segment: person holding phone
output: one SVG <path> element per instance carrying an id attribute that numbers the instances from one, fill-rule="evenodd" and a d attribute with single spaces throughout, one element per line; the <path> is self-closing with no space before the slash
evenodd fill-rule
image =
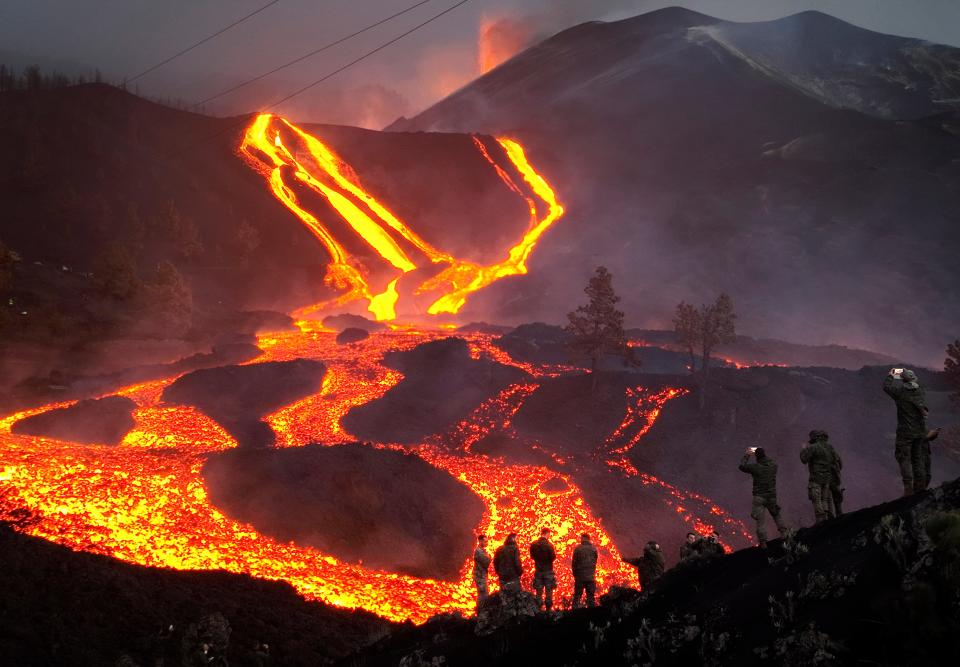
<path id="1" fill-rule="evenodd" d="M 895 402 L 897 413 L 897 422 L 895 444 L 895 457 L 901 472 L 904 496 L 927 489 L 931 478 L 930 441 L 937 437 L 939 430 L 928 431 L 927 424 L 928 410 L 924 389 L 919 385 L 916 374 L 911 369 L 891 368 L 884 380 L 883 389 Z"/>
<path id="2" fill-rule="evenodd" d="M 767 536 L 765 524 L 765 514 L 769 513 L 773 518 L 781 537 L 786 534 L 787 528 L 780 515 L 780 508 L 777 501 L 776 481 L 777 465 L 760 447 L 749 447 L 741 460 L 739 469 L 753 477 L 753 496 L 751 516 L 756 522 L 756 528 L 758 543 L 764 549 L 767 544 Z M 750 457 L 755 457 L 755 462 L 750 462 Z"/>

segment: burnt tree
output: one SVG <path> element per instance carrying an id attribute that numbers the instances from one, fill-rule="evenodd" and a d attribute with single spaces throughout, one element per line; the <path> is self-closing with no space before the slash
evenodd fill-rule
<path id="1" fill-rule="evenodd" d="M 677 307 L 673 322 L 675 332 L 680 343 L 688 353 L 690 359 L 689 370 L 698 379 L 701 408 L 705 404 L 710 368 L 711 355 L 717 346 L 734 341 L 736 336 L 735 325 L 736 316 L 732 299 L 728 294 L 721 293 L 713 304 L 705 304 L 699 308 L 682 301 Z M 698 354 L 700 358 L 699 373 L 696 364 Z"/>

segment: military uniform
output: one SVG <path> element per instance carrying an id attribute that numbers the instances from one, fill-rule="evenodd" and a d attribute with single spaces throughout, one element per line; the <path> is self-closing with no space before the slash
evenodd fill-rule
<path id="1" fill-rule="evenodd" d="M 751 516 L 756 522 L 756 529 L 759 546 L 765 546 L 767 542 L 767 537 L 765 525 L 765 512 L 770 512 L 782 537 L 786 532 L 787 528 L 781 518 L 776 491 L 776 479 L 777 465 L 769 456 L 751 463 L 749 454 L 745 454 L 739 465 L 740 470 L 751 475 L 753 479 L 753 498 Z"/>
<path id="2" fill-rule="evenodd" d="M 493 561 L 494 569 L 498 577 L 502 591 L 511 592 L 517 592 L 521 589 L 520 584 L 520 578 L 523 572 L 519 551 L 515 540 L 508 537 L 504 544 L 496 549 Z"/>
<path id="3" fill-rule="evenodd" d="M 811 435 L 813 441 L 804 446 L 800 453 L 800 461 L 807 465 L 809 470 L 808 487 L 808 496 L 812 503 L 815 515 L 815 522 L 819 523 L 835 516 L 831 486 L 833 475 L 834 457 L 823 444 L 826 439 L 826 434 L 820 435 Z"/>
<path id="4" fill-rule="evenodd" d="M 533 587 L 537 598 L 538 608 L 542 607 L 550 611 L 553 605 L 553 591 L 557 586 L 553 565 L 556 558 L 556 550 L 546 537 L 541 537 L 530 545 L 530 553 L 535 565 Z"/>
<path id="5" fill-rule="evenodd" d="M 474 561 L 473 578 L 477 591 L 477 601 L 478 607 L 488 596 L 488 574 L 491 558 L 484 549 L 483 547 L 478 546 L 474 554 Z"/>
<path id="6" fill-rule="evenodd" d="M 839 454 L 827 439 L 820 444 L 828 451 L 832 458 L 833 462 L 831 473 L 830 491 L 833 502 L 834 517 L 842 515 L 842 505 L 844 493 L 844 489 L 842 486 L 842 460 Z"/>
<path id="7" fill-rule="evenodd" d="M 574 549 L 572 560 L 572 570 L 574 578 L 574 594 L 573 607 L 577 609 L 580 605 L 580 598 L 585 592 L 587 607 L 594 607 L 596 588 L 595 574 L 598 557 L 598 552 L 595 546 L 588 541 L 584 541 Z"/>
<path id="8" fill-rule="evenodd" d="M 638 567 L 638 572 L 642 588 L 647 588 L 653 584 L 663 574 L 665 567 L 665 558 L 660 548 L 655 544 L 648 543 L 644 549 L 643 556 Z"/>
<path id="9" fill-rule="evenodd" d="M 899 381 L 890 374 L 884 379 L 883 390 L 896 402 L 897 414 L 897 424 L 895 446 L 895 457 L 900 469 L 905 495 L 928 488 L 931 474 L 930 447 L 927 435 L 926 416 L 928 412 L 924 391 L 916 381 L 916 376 L 910 371 L 904 371 L 904 381 Z"/>

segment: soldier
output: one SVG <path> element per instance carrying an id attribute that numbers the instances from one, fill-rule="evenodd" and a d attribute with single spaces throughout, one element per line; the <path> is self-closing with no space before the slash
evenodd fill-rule
<path id="1" fill-rule="evenodd" d="M 488 573 L 491 559 L 486 551 L 487 539 L 486 535 L 478 535 L 478 545 L 474 554 L 474 562 L 473 577 L 477 592 L 477 607 L 479 607 L 488 596 Z"/>
<path id="2" fill-rule="evenodd" d="M 708 558 L 712 557 L 725 555 L 725 552 L 721 543 L 719 533 L 714 530 L 710 535 L 705 538 L 698 541 L 698 549 L 701 555 Z"/>
<path id="3" fill-rule="evenodd" d="M 496 549 L 493 561 L 494 569 L 499 579 L 501 591 L 506 592 L 517 592 L 521 591 L 520 578 L 523 572 L 517 541 L 517 533 L 510 533 L 501 546 Z"/>
<path id="4" fill-rule="evenodd" d="M 697 533 L 693 532 L 688 532 L 684 543 L 680 549 L 680 561 L 683 562 L 691 560 L 697 557 L 699 554 L 697 547 L 698 537 Z"/>
<path id="5" fill-rule="evenodd" d="M 892 368 L 883 382 L 883 389 L 895 402 L 897 410 L 897 424 L 895 446 L 895 457 L 900 468 L 905 496 L 928 488 L 930 480 L 930 450 L 929 441 L 936 437 L 937 431 L 928 432 L 926 421 L 929 410 L 926 404 L 925 393 L 917 381 L 917 375 L 910 369 Z"/>
<path id="6" fill-rule="evenodd" d="M 577 546 L 573 553 L 572 560 L 572 570 L 574 578 L 574 590 L 573 609 L 580 607 L 581 594 L 586 592 L 586 602 L 588 607 L 594 607 L 596 588 L 595 574 L 598 557 L 598 551 L 591 542 L 589 533 L 582 533 L 581 538 L 581 544 Z"/>
<path id="7" fill-rule="evenodd" d="M 553 566 L 556 558 L 556 552 L 549 539 L 553 532 L 548 528 L 542 528 L 540 538 L 532 543 L 530 547 L 530 554 L 535 566 L 533 586 L 537 599 L 538 609 L 544 609 L 548 612 L 552 610 L 553 602 L 553 592 L 557 585 Z"/>
<path id="8" fill-rule="evenodd" d="M 751 516 L 756 520 L 758 544 L 765 549 L 767 542 L 764 511 L 768 511 L 773 518 L 781 536 L 786 534 L 787 528 L 780 516 L 780 509 L 777 502 L 776 483 L 777 464 L 768 456 L 762 448 L 754 447 L 747 449 L 739 465 L 740 470 L 751 475 L 753 479 L 753 498 Z M 756 457 L 756 462 L 750 464 L 749 460 L 752 455 Z"/>
<path id="9" fill-rule="evenodd" d="M 648 541 L 644 549 L 643 556 L 638 568 L 638 572 L 642 588 L 649 588 L 663 574 L 665 567 L 665 558 L 659 545 L 656 541 Z"/>
<path id="10" fill-rule="evenodd" d="M 833 496 L 831 490 L 835 461 L 835 455 L 822 444 L 828 440 L 827 432 L 814 430 L 809 433 L 808 443 L 800 450 L 800 461 L 808 466 L 809 473 L 808 482 L 808 496 L 813 504 L 816 524 L 835 516 L 833 505 Z"/>
<path id="11" fill-rule="evenodd" d="M 842 515 L 842 504 L 845 490 L 842 486 L 842 460 L 839 454 L 826 437 L 821 443 L 833 458 L 833 464 L 831 474 L 830 491 L 833 503 L 833 518 Z"/>

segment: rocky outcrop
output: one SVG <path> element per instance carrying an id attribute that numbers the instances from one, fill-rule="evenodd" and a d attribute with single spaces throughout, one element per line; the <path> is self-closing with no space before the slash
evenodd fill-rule
<path id="1" fill-rule="evenodd" d="M 181 377 L 164 390 L 161 398 L 168 403 L 194 406 L 218 422 L 237 439 L 239 447 L 267 447 L 274 443 L 275 435 L 269 426 L 261 421 L 262 417 L 282 407 L 319 391 L 326 371 L 324 364 L 310 360 L 299 359 L 291 361 L 225 366 L 195 371 Z"/>
<path id="2" fill-rule="evenodd" d="M 351 433 L 363 439 L 388 442 L 415 443 L 432 434 L 445 431 L 468 415 L 482 403 L 510 385 L 529 379 L 529 375 L 519 369 L 483 359 L 472 360 L 467 342 L 459 338 L 448 338 L 423 344 L 409 351 L 388 353 L 384 357 L 384 364 L 402 372 L 405 378 L 378 400 L 353 409 L 344 417 L 342 424 Z"/>
<path id="3" fill-rule="evenodd" d="M 203 470 L 213 502 L 229 516 L 255 526 L 259 532 L 283 540 L 311 546 L 349 562 L 362 562 L 368 567 L 438 579 L 456 580 L 466 556 L 472 552 L 475 528 L 483 514 L 483 503 L 458 481 L 415 456 L 389 450 L 354 444 L 251 451 L 232 450 L 213 456 Z"/>
<path id="4" fill-rule="evenodd" d="M 13 433 L 51 438 L 85 444 L 94 444 L 117 445 L 135 425 L 132 413 L 137 404 L 129 398 L 118 396 L 111 396 L 106 398 L 82 400 L 71 406 L 47 411 L 15 422 L 11 429 Z"/>
<path id="5" fill-rule="evenodd" d="M 354 327 L 347 327 L 337 334 L 335 341 L 339 344 L 348 344 L 362 341 L 368 338 L 370 334 L 366 329 Z"/>

